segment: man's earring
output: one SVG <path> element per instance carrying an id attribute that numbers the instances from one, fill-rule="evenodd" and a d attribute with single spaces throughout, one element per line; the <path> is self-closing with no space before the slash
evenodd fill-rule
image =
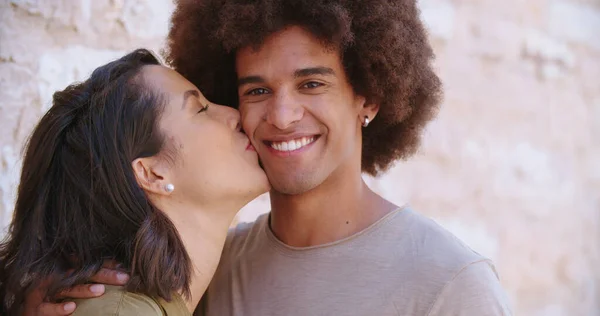
<path id="1" fill-rule="evenodd" d="M 364 121 L 362 125 L 363 127 L 367 127 L 370 122 L 368 116 L 365 116 L 364 119 Z"/>
<path id="2" fill-rule="evenodd" d="M 174 190 L 174 185 L 169 183 L 170 184 L 165 185 L 165 191 L 169 193 L 173 192 Z"/>

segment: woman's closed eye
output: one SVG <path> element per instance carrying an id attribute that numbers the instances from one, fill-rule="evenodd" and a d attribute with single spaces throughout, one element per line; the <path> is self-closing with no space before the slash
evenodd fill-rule
<path id="1" fill-rule="evenodd" d="M 198 114 L 205 111 L 209 108 L 209 104 L 207 104 L 204 106 L 197 112 Z"/>

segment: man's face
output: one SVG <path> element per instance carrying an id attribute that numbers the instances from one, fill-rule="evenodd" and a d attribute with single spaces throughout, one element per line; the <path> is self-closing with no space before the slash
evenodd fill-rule
<path id="1" fill-rule="evenodd" d="M 308 32 L 298 27 L 291 27 L 271 35 L 258 50 L 244 48 L 237 53 L 236 64 L 238 79 L 238 91 L 243 127 L 255 147 L 274 190 L 284 194 L 301 194 L 314 188 L 335 174 L 360 172 L 361 136 L 359 114 L 364 104 L 364 98 L 355 95 L 344 71 L 339 52 L 324 46 Z"/>

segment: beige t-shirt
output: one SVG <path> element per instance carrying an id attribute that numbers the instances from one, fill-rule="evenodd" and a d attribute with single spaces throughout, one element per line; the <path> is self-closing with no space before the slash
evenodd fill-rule
<path id="1" fill-rule="evenodd" d="M 240 224 L 230 232 L 219 267 L 195 314 L 214 316 L 241 315 L 255 316 L 275 315 L 296 316 L 319 315 L 409 315 L 413 316 L 438 315 L 458 316 L 512 315 L 505 295 L 492 262 L 472 250 L 447 231 L 433 221 L 407 207 L 390 213 L 363 231 L 339 241 L 314 247 L 296 248 L 285 245 L 275 237 L 269 227 L 267 214 L 261 216 L 253 223 Z"/>

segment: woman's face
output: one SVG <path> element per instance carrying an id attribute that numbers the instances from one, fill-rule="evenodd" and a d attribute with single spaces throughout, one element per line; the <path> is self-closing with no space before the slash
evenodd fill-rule
<path id="1" fill-rule="evenodd" d="M 158 89 L 166 98 L 166 104 L 163 112 L 159 119 L 159 127 L 164 136 L 164 148 L 158 158 L 155 169 L 159 178 L 163 177 L 166 182 L 173 184 L 174 189 L 168 196 L 176 201 L 199 206 L 217 207 L 233 203 L 246 203 L 269 190 L 267 177 L 259 165 L 257 154 L 246 135 L 241 131 L 239 111 L 209 102 L 197 88 L 175 71 L 163 66 L 146 66 L 142 71 L 143 80 L 152 87 Z"/>

